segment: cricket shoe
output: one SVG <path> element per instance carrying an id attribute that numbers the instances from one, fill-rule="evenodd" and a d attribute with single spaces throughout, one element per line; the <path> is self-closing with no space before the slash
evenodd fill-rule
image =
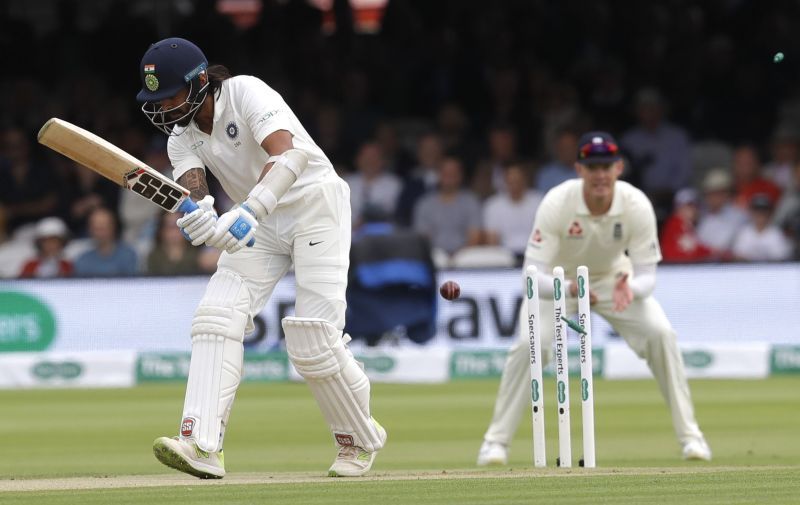
<path id="1" fill-rule="evenodd" d="M 167 466 L 202 479 L 220 479 L 225 476 L 224 460 L 223 451 L 215 452 L 208 452 L 201 449 L 193 439 L 176 437 L 159 437 L 154 442 L 153 451 L 157 459 L 162 463 Z"/>
<path id="2" fill-rule="evenodd" d="M 377 451 L 370 452 L 358 446 L 340 446 L 337 456 L 328 472 L 328 477 L 355 477 L 362 476 L 368 472 L 371 468 L 377 453 Z M 376 427 L 380 438 L 383 444 L 386 440 L 387 436 L 385 429 L 372 417 L 372 421 Z"/>
<path id="3" fill-rule="evenodd" d="M 682 455 L 684 460 L 690 460 L 711 461 L 712 457 L 711 450 L 704 438 L 700 438 L 692 439 L 683 445 Z"/>
<path id="4" fill-rule="evenodd" d="M 477 466 L 493 466 L 508 465 L 508 449 L 506 445 L 496 442 L 484 441 L 481 446 L 477 461 Z"/>

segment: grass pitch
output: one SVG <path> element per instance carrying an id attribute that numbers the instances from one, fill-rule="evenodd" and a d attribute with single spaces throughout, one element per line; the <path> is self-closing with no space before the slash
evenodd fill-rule
<path id="1" fill-rule="evenodd" d="M 438 385 L 373 385 L 373 412 L 390 434 L 369 478 L 333 480 L 323 477 L 336 452 L 310 391 L 302 384 L 245 384 L 239 391 L 225 445 L 228 476 L 221 481 L 200 481 L 162 467 L 150 453 L 154 437 L 177 432 L 183 399 L 184 384 L 153 385 L 124 390 L 0 391 L 0 434 L 4 456 L 0 460 L 0 504 L 85 504 L 266 503 L 285 504 L 348 503 L 480 504 L 543 503 L 654 503 L 665 504 L 800 503 L 800 439 L 797 435 L 799 377 L 788 376 L 759 381 L 691 381 L 698 418 L 714 452 L 713 463 L 683 462 L 671 428 L 670 417 L 653 381 L 596 381 L 597 469 L 553 469 L 557 449 L 556 420 L 551 394 L 545 397 L 548 469 L 532 469 L 530 416 L 524 417 L 512 448 L 510 466 L 494 469 L 475 469 L 474 460 L 491 413 L 498 381 L 464 381 Z M 580 458 L 580 402 L 573 397 L 573 460 Z"/>

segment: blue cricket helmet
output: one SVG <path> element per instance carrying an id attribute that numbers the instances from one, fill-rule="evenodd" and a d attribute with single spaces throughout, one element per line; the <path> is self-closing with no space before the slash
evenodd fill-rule
<path id="1" fill-rule="evenodd" d="M 140 73 L 142 88 L 136 97 L 137 101 L 153 103 L 173 96 L 184 87 L 196 81 L 197 76 L 207 68 L 208 62 L 202 51 L 194 43 L 182 38 L 173 37 L 162 40 L 151 45 L 145 53 L 140 63 Z"/>

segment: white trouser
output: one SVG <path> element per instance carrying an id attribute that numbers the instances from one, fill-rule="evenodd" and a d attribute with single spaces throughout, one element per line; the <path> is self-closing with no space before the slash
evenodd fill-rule
<path id="1" fill-rule="evenodd" d="M 612 294 L 614 278 L 590 279 L 591 289 L 597 293 L 599 301 L 591 307 L 592 312 L 603 316 L 622 337 L 636 354 L 647 362 L 671 411 L 673 426 L 678 439 L 682 443 L 702 435 L 694 416 L 693 407 L 682 358 L 676 342 L 676 335 L 659 303 L 651 296 L 641 299 L 635 299 L 624 312 L 613 312 Z M 509 349 L 491 423 L 485 435 L 485 440 L 509 445 L 526 408 L 530 409 L 530 370 L 527 328 L 521 324 L 518 337 Z M 542 346 L 545 365 L 551 359 L 554 329 L 552 297 L 540 299 Z M 567 297 L 567 314 L 577 313 L 577 298 Z M 520 321 L 527 321 L 524 302 L 520 314 Z"/>
<path id="2" fill-rule="evenodd" d="M 245 248 L 233 254 L 222 253 L 217 268 L 235 271 L 244 280 L 250 292 L 251 304 L 251 317 L 260 312 L 279 281 L 294 263 L 296 286 L 295 316 L 317 318 L 331 322 L 339 330 L 343 329 L 345 320 L 347 278 L 351 235 L 349 188 L 343 179 L 332 177 L 323 182 L 308 188 L 303 196 L 288 204 L 280 204 L 258 227 L 253 248 Z"/>

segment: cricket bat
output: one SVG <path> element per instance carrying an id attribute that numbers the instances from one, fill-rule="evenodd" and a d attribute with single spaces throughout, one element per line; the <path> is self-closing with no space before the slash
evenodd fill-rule
<path id="1" fill-rule="evenodd" d="M 191 192 L 128 153 L 100 137 L 84 129 L 58 118 L 52 118 L 45 123 L 38 133 L 38 142 L 100 174 L 110 180 L 152 202 L 168 212 L 191 212 L 199 207 L 189 196 Z"/>

